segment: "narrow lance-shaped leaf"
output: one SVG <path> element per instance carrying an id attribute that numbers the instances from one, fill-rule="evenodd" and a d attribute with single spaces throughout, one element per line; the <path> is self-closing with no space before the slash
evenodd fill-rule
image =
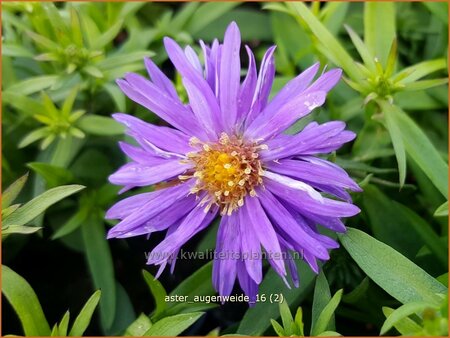
<path id="1" fill-rule="evenodd" d="M 418 165 L 433 183 L 440 192 L 446 197 L 448 197 L 448 166 L 434 146 L 430 141 L 426 135 L 409 116 L 398 107 L 380 99 L 378 102 L 384 112 L 391 115 L 394 124 L 398 126 L 407 153 Z"/>
<path id="2" fill-rule="evenodd" d="M 422 329 L 420 325 L 419 325 L 414 321 L 408 317 L 404 317 L 406 318 L 401 319 L 394 324 L 394 326 L 397 330 L 398 332 L 404 336 L 410 336 L 417 332 L 420 332 Z M 382 308 L 383 314 L 387 317 L 389 317 L 394 311 L 394 309 L 388 307 L 384 307 Z"/>
<path id="3" fill-rule="evenodd" d="M 167 305 L 165 298 L 167 295 L 166 291 L 160 282 L 152 275 L 147 271 L 143 269 L 142 273 L 145 280 L 153 296 L 155 301 L 155 305 L 154 316 L 156 316 L 160 314 L 166 309 Z"/>
<path id="4" fill-rule="evenodd" d="M 69 336 L 82 336 L 89 325 L 91 321 L 92 316 L 100 300 L 101 296 L 101 291 L 97 290 L 88 300 L 81 310 L 74 323 L 70 331 Z"/>
<path id="5" fill-rule="evenodd" d="M 84 186 L 78 185 L 68 185 L 51 189 L 36 197 L 27 203 L 22 206 L 9 216 L 3 220 L 3 225 L 24 225 L 31 221 L 43 212 L 49 207 L 59 201 L 79 191 L 84 188 Z"/>
<path id="6" fill-rule="evenodd" d="M 342 297 L 343 289 L 337 291 L 335 295 L 331 299 L 325 307 L 319 316 L 312 331 L 312 336 L 317 335 L 326 331 L 336 309 L 339 304 Z"/>
<path id="7" fill-rule="evenodd" d="M 112 325 L 116 310 L 116 290 L 113 265 L 111 254 L 107 241 L 105 240 L 106 236 L 103 223 L 95 215 L 91 215 L 84 223 L 81 228 L 83 240 L 85 248 L 87 260 L 95 288 L 101 289 L 103 296 L 100 302 L 100 315 L 102 327 L 106 330 Z"/>
<path id="8" fill-rule="evenodd" d="M 380 60 L 382 65 L 386 67 L 387 59 L 391 43 L 395 38 L 396 31 L 395 4 L 394 2 L 368 2 L 364 3 L 364 38 L 365 42 L 372 54 Z"/>
<path id="9" fill-rule="evenodd" d="M 434 214 L 434 216 L 439 217 L 443 217 L 448 216 L 448 201 L 447 201 L 437 208 Z"/>
<path id="10" fill-rule="evenodd" d="M 393 114 L 392 110 L 384 110 L 384 115 L 388 132 L 389 132 L 394 149 L 397 161 L 399 173 L 399 182 L 401 188 L 405 184 L 406 174 L 406 153 L 400 129 L 400 126 L 397 125 L 392 115 Z"/>
<path id="11" fill-rule="evenodd" d="M 49 336 L 51 332 L 50 328 L 36 294 L 26 280 L 8 267 L 2 264 L 2 292 L 17 314 L 21 322 L 25 336 Z"/>
<path id="12" fill-rule="evenodd" d="M 28 173 L 27 173 L 15 181 L 3 192 L 2 197 L 2 209 L 4 209 L 8 208 L 17 197 L 23 188 L 28 178 Z"/>
<path id="13" fill-rule="evenodd" d="M 282 293 L 287 302 L 291 306 L 296 306 L 304 298 L 309 295 L 314 282 L 315 275 L 310 268 L 300 260 L 296 261 L 298 272 L 302 279 L 302 287 L 298 288 L 292 288 L 288 289 L 278 274 L 272 269 L 268 272 L 260 286 L 259 291 L 260 294 L 268 294 L 273 293 L 273 290 L 277 290 L 277 292 Z M 279 309 L 278 304 L 267 302 L 258 302 L 254 307 L 247 310 L 239 326 L 237 333 L 247 335 L 262 335 L 270 325 L 270 319 L 279 317 Z"/>
<path id="14" fill-rule="evenodd" d="M 317 277 L 315 286 L 314 291 L 314 295 L 312 309 L 311 330 L 310 334 L 313 335 L 313 331 L 317 321 L 320 315 L 324 309 L 331 299 L 331 295 L 328 282 L 322 270 Z M 335 330 L 334 319 L 333 315 L 326 329 Z"/>
<path id="15" fill-rule="evenodd" d="M 393 249 L 387 245 L 375 239 L 361 231 L 353 228 L 348 228 L 347 233 L 339 236 L 341 242 L 348 252 L 364 272 L 376 283 L 389 294 L 404 304 L 416 301 L 425 301 L 433 303 L 440 303 L 440 297 L 435 294 L 440 293 L 445 293 L 448 289 L 422 269 Z"/>
<path id="16" fill-rule="evenodd" d="M 287 6 L 293 9 L 297 15 L 301 17 L 307 24 L 315 36 L 324 47 L 325 45 L 329 52 L 333 55 L 334 59 L 338 64 L 338 66 L 342 67 L 349 77 L 354 81 L 358 81 L 363 77 L 361 74 L 354 61 L 344 48 L 327 29 L 311 12 L 305 4 L 300 2 L 288 2 Z"/>
<path id="17" fill-rule="evenodd" d="M 426 302 L 412 302 L 403 305 L 397 309 L 392 312 L 387 318 L 382 327 L 380 331 L 380 335 L 383 335 L 401 320 L 413 314 L 422 312 L 428 308 L 434 308 L 434 305 Z M 410 335 L 414 332 L 409 332 Z"/>
<path id="18" fill-rule="evenodd" d="M 188 328 L 200 318 L 203 314 L 203 312 L 193 312 L 191 313 L 181 314 L 164 318 L 153 324 L 150 328 L 143 336 L 176 336 L 180 334 Z"/>

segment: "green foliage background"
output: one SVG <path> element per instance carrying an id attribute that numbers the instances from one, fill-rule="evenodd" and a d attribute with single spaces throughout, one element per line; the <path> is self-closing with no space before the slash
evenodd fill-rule
<path id="1" fill-rule="evenodd" d="M 359 3 L 166 3 L 71 3 L 3 2 L 2 7 L 2 233 L 2 334 L 49 335 L 214 335 L 237 334 L 262 335 L 396 335 L 447 335 L 448 319 L 448 19 L 448 4 L 443 2 Z M 143 73 L 143 57 L 150 56 L 173 80 L 181 97 L 185 97 L 179 75 L 175 73 L 163 48 L 162 38 L 169 35 L 183 45 L 190 44 L 199 52 L 197 41 L 222 37 L 226 26 L 233 20 L 240 26 L 243 41 L 254 49 L 259 62 L 266 48 L 276 43 L 276 76 L 272 96 L 290 79 L 314 62 L 344 69 L 344 80 L 330 93 L 326 105 L 292 127 L 294 133 L 309 121 L 343 120 L 359 137 L 330 157 L 358 181 L 365 192 L 353 196 L 362 213 L 347 221 L 349 232 L 339 236 L 342 248 L 335 250 L 317 278 L 304 263 L 299 262 L 300 288 L 288 289 L 275 273 L 268 268 L 259 295 L 283 294 L 282 304 L 262 301 L 250 310 L 246 304 L 166 303 L 165 295 L 215 295 L 211 282 L 211 263 L 199 260 L 178 262 L 174 275 L 165 271 L 159 280 L 154 280 L 155 267 L 146 267 L 144 253 L 153 247 L 160 237 L 107 241 L 104 234 L 115 223 L 103 221 L 105 210 L 118 200 L 118 188 L 109 184 L 106 177 L 127 160 L 119 150 L 116 142 L 125 138 L 122 127 L 109 117 L 116 111 L 126 112 L 156 124 L 165 124 L 154 115 L 125 98 L 113 81 L 130 71 Z M 186 245 L 186 251 L 214 249 L 217 223 Z"/>

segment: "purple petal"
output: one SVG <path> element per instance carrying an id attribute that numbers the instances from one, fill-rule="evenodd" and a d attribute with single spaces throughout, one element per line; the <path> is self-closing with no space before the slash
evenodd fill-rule
<path id="1" fill-rule="evenodd" d="M 341 78 L 342 74 L 342 70 L 337 68 L 326 72 L 319 77 L 307 90 L 308 92 L 323 91 L 328 92 L 338 83 Z"/>
<path id="2" fill-rule="evenodd" d="M 304 211 L 317 215 L 333 217 L 348 217 L 353 216 L 360 212 L 359 208 L 352 204 L 334 200 L 323 197 L 323 201 L 319 201 L 312 198 L 305 192 L 301 190 L 292 188 L 280 183 L 274 181 L 270 179 L 266 179 L 264 183 L 266 188 L 274 194 L 284 200 L 288 202 L 297 210 L 301 213 Z"/>
<path id="3" fill-rule="evenodd" d="M 250 110 L 255 92 L 257 77 L 256 64 L 254 56 L 251 50 L 248 46 L 245 46 L 249 58 L 249 62 L 248 71 L 246 76 L 240 88 L 239 96 L 238 109 L 239 120 L 242 121 Z"/>
<path id="4" fill-rule="evenodd" d="M 201 206 L 198 204 L 183 220 L 176 230 L 164 239 L 160 244 L 155 247 L 149 257 L 147 264 L 160 265 L 167 261 L 183 245 L 196 234 L 208 226 L 217 214 L 218 208 L 214 206 L 207 212 L 205 212 L 205 206 Z"/>
<path id="5" fill-rule="evenodd" d="M 218 135 L 222 130 L 220 116 L 220 109 L 215 98 L 208 97 L 203 94 L 188 78 L 184 78 L 183 83 L 187 92 L 189 99 L 190 105 L 197 119 L 207 133 L 210 139 L 216 140 Z"/>
<path id="6" fill-rule="evenodd" d="M 341 233 L 346 231 L 346 227 L 340 219 L 336 217 L 330 217 L 318 215 L 309 212 L 305 210 L 300 211 L 304 217 L 313 222 L 336 232 L 340 232 Z"/>
<path id="7" fill-rule="evenodd" d="M 106 213 L 105 218 L 108 219 L 123 219 L 127 217 L 140 208 L 145 204 L 158 197 L 164 190 L 158 190 L 151 192 L 138 194 L 124 199 L 118 202 L 111 207 Z"/>
<path id="8" fill-rule="evenodd" d="M 320 242 L 315 239 L 305 232 L 303 228 L 300 226 L 289 212 L 277 199 L 272 193 L 267 190 L 259 189 L 258 194 L 261 202 L 265 210 L 273 222 L 281 229 L 295 242 L 302 248 L 310 252 L 321 259 L 329 259 L 329 255 L 327 251 Z"/>
<path id="9" fill-rule="evenodd" d="M 241 254 L 245 264 L 247 271 L 250 276 L 257 284 L 261 283 L 262 277 L 261 247 L 260 242 L 253 229 L 250 225 L 251 220 L 249 218 L 247 213 L 243 212 L 242 208 L 236 211 L 239 217 L 239 221 L 241 241 Z"/>
<path id="10" fill-rule="evenodd" d="M 213 90 L 210 85 L 196 69 L 192 65 L 187 58 L 184 52 L 178 44 L 173 40 L 167 37 L 163 39 L 165 47 L 170 59 L 182 77 L 188 80 L 204 97 L 204 102 L 208 105 L 207 107 L 214 116 L 213 121 L 221 121 L 222 117 Z M 210 76 L 208 72 L 208 78 Z"/>
<path id="11" fill-rule="evenodd" d="M 158 148 L 179 154 L 185 154 L 193 150 L 192 149 L 189 144 L 189 138 L 186 134 L 175 129 L 154 125 L 143 121 L 131 115 L 118 113 L 113 114 L 113 118 L 127 127 L 127 132 L 130 136 L 137 137 L 143 141 L 143 146 L 147 145 L 147 150 L 149 149 L 148 144 L 151 144 Z"/>
<path id="12" fill-rule="evenodd" d="M 121 231 L 119 227 L 112 234 L 117 238 L 127 238 L 146 234 L 150 234 L 156 231 L 161 231 L 173 226 L 174 224 L 178 224 L 182 218 L 194 208 L 198 203 L 193 194 L 173 204 L 148 221 L 132 229 L 129 228 L 125 231 Z"/>
<path id="13" fill-rule="evenodd" d="M 293 79 L 288 82 L 278 93 L 271 101 L 267 107 L 267 109 L 275 113 L 288 101 L 292 99 L 296 96 L 303 92 L 309 85 L 314 78 L 319 68 L 319 64 L 318 62 L 304 71 L 299 75 Z"/>
<path id="14" fill-rule="evenodd" d="M 320 91 L 300 95 L 285 103 L 274 115 L 270 110 L 270 105 L 266 107 L 249 126 L 245 132 L 245 135 L 251 139 L 262 139 L 267 140 L 276 135 L 284 131 L 299 119 L 307 115 L 314 109 L 320 106 L 325 102 L 326 92 Z"/>
<path id="15" fill-rule="evenodd" d="M 253 98 L 251 108 L 247 116 L 246 123 L 248 125 L 252 122 L 259 113 L 266 107 L 275 74 L 274 59 L 273 55 L 276 48 L 276 46 L 271 46 L 267 51 L 264 56 L 260 67 L 260 71 L 258 77 L 256 87 Z"/>
<path id="16" fill-rule="evenodd" d="M 282 258 L 283 257 L 280 245 L 278 241 L 277 236 L 272 224 L 268 218 L 257 197 L 246 197 L 242 210 L 247 219 L 247 227 L 252 228 L 253 236 L 257 238 L 268 254 L 269 259 L 273 265 L 278 274 L 283 276 L 286 275 L 286 270 Z"/>
<path id="17" fill-rule="evenodd" d="M 219 99 L 224 125 L 227 131 L 231 130 L 234 126 L 237 120 L 237 107 L 240 82 L 240 56 L 239 54 L 241 41 L 239 29 L 236 23 L 232 22 L 228 27 L 225 33 L 223 46 L 221 50 L 219 73 L 220 71 L 219 80 L 220 84 Z"/>
<path id="18" fill-rule="evenodd" d="M 266 161 L 273 160 L 277 160 L 288 157 L 300 155 L 318 147 L 322 144 L 332 139 L 341 133 L 345 128 L 345 123 L 341 121 L 332 121 L 319 125 L 314 122 L 309 124 L 301 131 L 295 135 L 280 135 L 266 143 L 269 149 L 261 152 L 261 158 Z"/>
<path id="19" fill-rule="evenodd" d="M 154 217 L 165 210 L 170 206 L 185 198 L 189 193 L 194 181 L 188 181 L 184 183 L 173 187 L 131 197 L 118 203 L 107 212 L 107 218 L 122 218 L 122 221 L 120 222 L 109 231 L 108 238 L 112 238 L 119 234 L 133 229 L 147 222 Z M 124 210 L 128 207 L 130 208 L 130 212 L 128 213 Z M 142 202 L 139 206 L 138 204 Z"/>
<path id="20" fill-rule="evenodd" d="M 121 141 L 119 142 L 119 146 L 124 153 L 131 159 L 135 162 L 144 165 L 150 166 L 154 166 L 163 163 L 167 159 L 160 156 L 155 156 L 155 154 L 151 153 L 144 149 L 129 144 Z"/>
<path id="21" fill-rule="evenodd" d="M 217 234 L 216 255 L 213 266 L 213 283 L 214 287 L 222 296 L 226 296 L 231 293 L 236 277 L 238 256 L 240 253 L 240 245 L 241 247 L 239 220 L 237 214 L 234 213 L 229 216 L 223 216 L 220 223 L 218 232 Z"/>
<path id="22" fill-rule="evenodd" d="M 117 83 L 121 89 L 129 98 L 147 108 L 178 129 L 190 135 L 194 135 L 201 138 L 204 134 L 201 128 L 193 117 L 193 114 L 178 101 L 175 100 L 165 92 L 161 90 L 155 85 L 138 74 L 130 74 L 132 73 L 126 75 L 126 80 L 117 80 Z"/>
<path id="23" fill-rule="evenodd" d="M 297 160 L 284 159 L 278 162 L 272 162 L 266 165 L 267 169 L 275 172 L 281 174 L 303 181 L 316 183 L 322 185 L 328 185 L 357 191 L 361 190 L 357 184 L 348 176 L 348 174 L 340 170 L 337 170 L 333 167 L 315 163 Z"/>
<path id="24" fill-rule="evenodd" d="M 187 45 L 189 46 L 186 46 L 184 51 L 187 58 L 193 67 L 203 76 L 203 69 L 202 67 L 199 59 L 198 56 L 191 46 Z"/>
<path id="25" fill-rule="evenodd" d="M 237 265 L 237 274 L 239 283 L 241 287 L 244 292 L 249 298 L 249 306 L 252 307 L 256 304 L 258 288 L 258 285 L 249 275 L 244 262 L 238 260 Z"/>
<path id="26" fill-rule="evenodd" d="M 214 39 L 211 47 L 207 46 L 201 39 L 200 44 L 202 48 L 205 62 L 205 78 L 211 89 L 215 92 L 216 82 L 216 69 L 219 43 L 217 39 Z"/>
<path id="27" fill-rule="evenodd" d="M 148 73 L 153 83 L 157 86 L 164 91 L 174 99 L 178 101 L 179 99 L 178 95 L 174 86 L 170 79 L 162 72 L 150 58 L 144 58 L 145 65 Z"/>
<path id="28" fill-rule="evenodd" d="M 161 182 L 175 177 L 183 173 L 191 167 L 191 164 L 182 164 L 179 159 L 172 160 L 162 159 L 158 164 L 150 165 L 131 162 L 124 165 L 113 174 L 109 176 L 109 181 L 116 185 L 146 186 Z"/>

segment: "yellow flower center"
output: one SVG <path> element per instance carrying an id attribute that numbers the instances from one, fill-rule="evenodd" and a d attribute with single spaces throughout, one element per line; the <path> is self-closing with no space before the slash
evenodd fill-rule
<path id="1" fill-rule="evenodd" d="M 254 188 L 258 185 L 262 183 L 262 169 L 257 150 L 267 146 L 254 143 L 247 143 L 240 138 L 222 133 L 218 143 L 203 143 L 196 139 L 191 139 L 191 145 L 199 150 L 188 154 L 189 161 L 193 162 L 194 166 L 194 171 L 189 175 L 180 176 L 180 179 L 196 178 L 196 183 L 195 187 L 191 189 L 191 193 L 197 193 L 205 191 L 209 194 L 200 202 L 206 204 L 206 210 L 209 210 L 212 204 L 218 205 L 221 209 L 221 215 L 226 214 L 230 215 L 233 211 L 244 204 L 244 198 L 248 193 L 251 197 L 256 195 Z"/>

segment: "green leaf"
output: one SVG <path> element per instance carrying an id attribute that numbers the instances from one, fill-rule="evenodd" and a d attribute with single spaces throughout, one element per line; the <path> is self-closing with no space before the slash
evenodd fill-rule
<path id="1" fill-rule="evenodd" d="M 110 28 L 93 41 L 91 47 L 97 49 L 101 49 L 105 47 L 108 44 L 118 35 L 122 28 L 123 23 L 123 19 L 119 19 Z"/>
<path id="2" fill-rule="evenodd" d="M 448 79 L 446 78 L 441 78 L 439 79 L 434 79 L 417 81 L 415 82 L 406 84 L 404 88 L 402 89 L 405 91 L 421 91 L 446 84 L 448 83 Z"/>
<path id="3" fill-rule="evenodd" d="M 342 23 L 347 17 L 348 10 L 350 3 L 346 2 L 326 2 L 320 12 L 320 18 L 323 23 L 333 35 L 339 34 L 339 30 L 341 29 Z"/>
<path id="4" fill-rule="evenodd" d="M 299 16 L 304 20 L 320 43 L 333 55 L 333 59 L 336 61 L 337 65 L 342 67 L 349 77 L 355 81 L 359 80 L 363 77 L 360 71 L 357 67 L 354 61 L 344 48 L 327 29 L 311 12 L 305 4 L 300 2 L 288 2 L 287 6 L 293 9 L 296 13 Z"/>
<path id="5" fill-rule="evenodd" d="M 43 228 L 41 227 L 26 226 L 20 225 L 11 225 L 3 227 L 2 228 L 2 236 L 4 239 L 6 235 L 15 234 L 29 234 L 34 233 Z"/>
<path id="6" fill-rule="evenodd" d="M 395 82 L 399 81 L 402 84 L 406 84 L 411 83 L 430 74 L 439 70 L 447 69 L 447 63 L 446 59 L 442 59 L 430 60 L 421 62 L 405 68 L 400 72 L 394 76 L 393 81 Z"/>
<path id="7" fill-rule="evenodd" d="M 98 68 L 94 66 L 91 65 L 83 67 L 83 71 L 88 74 L 96 78 L 103 78 L 104 76 L 103 72 Z"/>
<path id="8" fill-rule="evenodd" d="M 88 208 L 82 206 L 74 215 L 55 232 L 51 238 L 53 240 L 63 237 L 71 233 L 80 227 L 85 220 L 87 219 L 89 212 Z"/>
<path id="9" fill-rule="evenodd" d="M 370 284 L 370 279 L 366 276 L 362 281 L 357 287 L 347 294 L 343 295 L 342 301 L 345 303 L 352 304 L 357 304 L 366 294 L 369 288 Z"/>
<path id="10" fill-rule="evenodd" d="M 321 333 L 316 336 L 323 337 L 340 336 L 342 335 L 337 332 L 333 331 L 325 331 Z"/>
<path id="11" fill-rule="evenodd" d="M 197 296 L 212 295 L 216 293 L 212 285 L 211 279 L 212 273 L 212 262 L 209 262 L 196 271 L 187 278 L 174 289 L 170 294 L 171 295 Z"/>
<path id="12" fill-rule="evenodd" d="M 136 318 L 136 315 L 134 310 L 133 305 L 128 294 L 122 285 L 116 281 L 116 312 L 114 320 L 112 326 L 108 330 L 104 331 L 106 335 L 111 336 L 115 336 L 122 335 L 128 326 L 131 325 Z"/>
<path id="13" fill-rule="evenodd" d="M 32 58 L 33 56 L 29 49 L 26 48 L 19 45 L 18 45 L 3 43 L 2 46 L 2 56 L 19 57 Z"/>
<path id="14" fill-rule="evenodd" d="M 31 162 L 26 165 L 42 177 L 46 182 L 48 187 L 50 188 L 69 183 L 74 180 L 73 174 L 68 170 L 64 168 L 45 163 L 39 162 Z"/>
<path id="15" fill-rule="evenodd" d="M 401 216 L 403 216 L 414 230 L 442 264 L 443 266 L 448 267 L 448 256 L 447 252 L 448 250 L 447 245 L 443 243 L 441 239 L 436 233 L 433 229 L 430 224 L 409 208 L 395 201 L 394 200 L 393 206 Z"/>
<path id="16" fill-rule="evenodd" d="M 19 318 L 26 336 L 49 336 L 51 332 L 50 328 L 36 294 L 26 280 L 8 267 L 2 264 L 2 292 L 17 314 Z"/>
<path id="17" fill-rule="evenodd" d="M 398 126 L 408 155 L 413 159 L 433 183 L 440 192 L 446 197 L 448 197 L 448 166 L 434 146 L 430 141 L 426 135 L 409 116 L 398 107 L 390 104 L 388 102 L 379 100 L 378 102 L 385 114 L 390 114 L 394 123 Z"/>
<path id="18" fill-rule="evenodd" d="M 396 123 L 392 115 L 393 113 L 389 110 L 384 111 L 384 115 L 388 132 L 389 132 L 396 156 L 399 173 L 399 182 L 401 188 L 405 184 L 406 174 L 406 152 L 401 133 L 400 128 Z"/>
<path id="19" fill-rule="evenodd" d="M 283 301 L 279 303 L 279 309 L 284 329 L 284 331 L 287 336 L 291 336 L 293 333 L 291 329 L 292 329 L 292 324 L 294 323 L 294 319 L 293 318 L 285 297 L 283 297 Z"/>
<path id="20" fill-rule="evenodd" d="M 302 287 L 288 289 L 278 274 L 272 269 L 267 273 L 259 289 L 259 295 L 264 294 L 268 295 L 273 294 L 275 289 L 277 294 L 282 294 L 291 307 L 295 307 L 304 298 L 310 294 L 310 291 L 313 285 L 315 275 L 309 267 L 304 263 L 299 260 L 296 261 L 299 275 L 302 279 Z M 267 302 L 259 302 L 253 307 L 247 310 L 243 318 L 237 331 L 238 334 L 253 335 L 261 335 L 270 327 L 270 318 L 278 318 L 279 314 L 279 309 L 278 304 Z"/>
<path id="21" fill-rule="evenodd" d="M 78 185 L 68 185 L 51 189 L 36 197 L 22 206 L 9 216 L 3 220 L 3 225 L 24 225 L 31 221 L 46 210 L 47 208 L 61 200 L 85 188 L 84 186 Z"/>
<path id="22" fill-rule="evenodd" d="M 448 201 L 447 201 L 437 208 L 434 214 L 435 217 L 443 217 L 448 216 Z"/>
<path id="23" fill-rule="evenodd" d="M 37 129 L 29 133 L 19 142 L 18 146 L 19 148 L 23 148 L 39 140 L 48 136 L 49 134 L 49 130 L 46 126 L 41 128 Z"/>
<path id="24" fill-rule="evenodd" d="M 26 173 L 26 174 L 22 176 L 15 181 L 3 192 L 2 197 L 2 210 L 8 208 L 17 197 L 23 188 L 28 178 L 28 173 Z"/>
<path id="25" fill-rule="evenodd" d="M 69 93 L 64 101 L 61 111 L 62 115 L 66 117 L 69 117 L 71 112 L 78 93 L 78 88 L 76 85 Z"/>
<path id="26" fill-rule="evenodd" d="M 365 43 L 372 54 L 380 60 L 382 65 L 386 65 L 389 52 L 392 41 L 394 40 L 396 36 L 395 3 L 391 2 L 366 2 L 364 5 L 364 37 Z"/>
<path id="27" fill-rule="evenodd" d="M 79 119 L 76 125 L 85 132 L 89 134 L 101 136 L 108 136 L 123 135 L 125 129 L 123 125 L 117 122 L 113 119 L 109 117 L 94 115 L 86 115 Z"/>
<path id="28" fill-rule="evenodd" d="M 193 35 L 200 31 L 204 28 L 209 24 L 213 22 L 238 5 L 240 3 L 230 2 L 225 2 L 221 3 L 215 2 L 211 2 L 209 3 L 203 3 L 197 10 L 193 15 L 185 29 L 188 32 Z"/>
<path id="29" fill-rule="evenodd" d="M 101 291 L 97 290 L 88 300 L 76 318 L 72 327 L 70 331 L 69 336 L 82 336 L 89 325 L 91 321 L 92 316 L 100 300 L 101 296 Z"/>
<path id="30" fill-rule="evenodd" d="M 298 307 L 295 317 L 295 323 L 298 329 L 298 330 L 297 334 L 300 336 L 304 336 L 304 330 L 303 315 L 303 311 L 301 307 Z"/>
<path id="31" fill-rule="evenodd" d="M 156 279 L 148 271 L 144 270 L 142 272 L 145 280 L 154 298 L 156 307 L 153 315 L 157 316 L 163 312 L 167 308 L 167 304 L 165 298 L 167 295 L 166 291 L 160 282 Z"/>
<path id="32" fill-rule="evenodd" d="M 329 286 L 326 278 L 322 270 L 317 277 L 315 286 L 314 291 L 314 295 L 312 309 L 311 330 L 310 335 L 312 335 L 318 319 L 326 306 L 331 300 L 331 294 Z M 334 314 L 330 320 L 329 324 L 326 329 L 333 330 L 335 329 L 334 320 Z"/>
<path id="33" fill-rule="evenodd" d="M 100 62 L 95 65 L 102 70 L 108 70 L 120 67 L 137 61 L 142 62 L 145 57 L 151 57 L 155 55 L 155 53 L 150 51 L 132 51 L 134 52 L 116 54 L 118 55 L 109 56 Z"/>
<path id="34" fill-rule="evenodd" d="M 410 302 L 412 303 L 405 304 L 400 307 L 392 312 L 387 318 L 382 327 L 380 331 L 380 335 L 383 335 L 389 330 L 397 323 L 401 320 L 415 313 L 419 313 L 423 311 L 428 308 L 434 308 L 434 305 L 426 302 Z M 410 334 L 414 332 L 410 332 Z"/>
<path id="35" fill-rule="evenodd" d="M 102 290 L 102 297 L 100 301 L 100 316 L 102 326 L 105 330 L 112 326 L 116 310 L 116 289 L 113 264 L 110 249 L 107 242 L 103 222 L 94 215 L 91 215 L 84 223 L 81 227 L 83 240 L 88 264 L 95 288 Z"/>
<path id="36" fill-rule="evenodd" d="M 34 99 L 30 98 L 25 95 L 19 94 L 13 92 L 5 91 L 2 98 L 4 103 L 6 103 L 28 116 L 32 116 L 34 115 L 41 114 L 45 109 L 42 103 Z"/>
<path id="37" fill-rule="evenodd" d="M 443 264 L 446 265 L 447 250 L 442 244 L 440 239 L 429 224 L 407 207 L 393 200 L 387 196 L 380 190 L 372 185 L 368 185 L 364 188 L 363 205 L 370 222 L 370 225 L 375 237 L 404 255 L 410 259 L 415 259 L 418 251 L 424 242 L 428 245 Z M 404 236 L 406 232 L 409 236 Z"/>
<path id="38" fill-rule="evenodd" d="M 31 31 L 27 31 L 26 34 L 44 49 L 48 50 L 49 51 L 58 51 L 60 47 L 57 43 L 51 40 L 44 36 Z"/>
<path id="39" fill-rule="evenodd" d="M 410 336 L 422 330 L 421 326 L 411 319 L 407 317 L 404 318 L 399 320 L 394 324 L 394 326 L 398 332 L 404 336 Z M 387 317 L 389 317 L 394 311 L 394 309 L 387 307 L 382 307 L 383 314 Z"/>
<path id="40" fill-rule="evenodd" d="M 8 89 L 4 92 L 7 94 L 13 93 L 19 95 L 30 95 L 39 92 L 52 86 L 56 83 L 58 79 L 58 75 L 44 75 L 40 76 L 37 76 L 23 80 L 12 85 L 8 87 Z"/>
<path id="41" fill-rule="evenodd" d="M 337 291 L 335 295 L 331 299 L 320 314 L 316 322 L 314 327 L 312 329 L 312 336 L 317 335 L 326 331 L 330 324 L 330 322 L 336 309 L 339 304 L 342 297 L 343 289 Z"/>
<path id="42" fill-rule="evenodd" d="M 365 65 L 371 72 L 375 73 L 376 71 L 376 66 L 374 60 L 374 55 L 370 52 L 368 48 L 357 34 L 357 33 L 352 30 L 349 26 L 345 25 L 345 29 L 346 29 L 352 41 L 363 61 Z"/>
<path id="43" fill-rule="evenodd" d="M 431 13 L 440 19 L 444 24 L 448 25 L 448 3 L 446 2 L 430 2 L 424 1 L 426 2 L 420 2 L 429 9 Z"/>
<path id="44" fill-rule="evenodd" d="M 58 326 L 58 332 L 60 336 L 67 336 L 68 327 L 70 318 L 70 312 L 68 311 L 67 310 Z"/>
<path id="45" fill-rule="evenodd" d="M 146 315 L 142 313 L 139 316 L 127 329 L 125 332 L 125 336 L 133 336 L 137 337 L 142 336 L 149 330 L 152 325 L 151 321 L 150 320 Z"/>
<path id="46" fill-rule="evenodd" d="M 389 294 L 399 301 L 405 304 L 410 302 L 419 301 L 435 302 L 440 303 L 440 298 L 435 294 L 440 293 L 445 293 L 447 289 L 426 272 L 399 253 L 387 245 L 375 239 L 361 231 L 353 228 L 348 228 L 347 234 L 339 236 L 341 243 L 363 271 L 377 284 Z"/>
<path id="47" fill-rule="evenodd" d="M 275 332 L 279 337 L 283 337 L 288 336 L 284 331 L 283 327 L 276 321 L 272 319 L 270 319 L 270 321 Z"/>
<path id="48" fill-rule="evenodd" d="M 152 325 L 149 330 L 145 332 L 144 336 L 176 336 L 180 334 L 188 328 L 198 320 L 203 314 L 203 312 L 191 312 L 193 313 L 181 314 L 177 315 L 163 318 Z"/>
<path id="49" fill-rule="evenodd" d="M 126 109 L 126 101 L 125 96 L 118 86 L 114 84 L 108 83 L 104 85 L 104 88 L 113 100 L 115 104 L 118 111 L 125 111 Z"/>

